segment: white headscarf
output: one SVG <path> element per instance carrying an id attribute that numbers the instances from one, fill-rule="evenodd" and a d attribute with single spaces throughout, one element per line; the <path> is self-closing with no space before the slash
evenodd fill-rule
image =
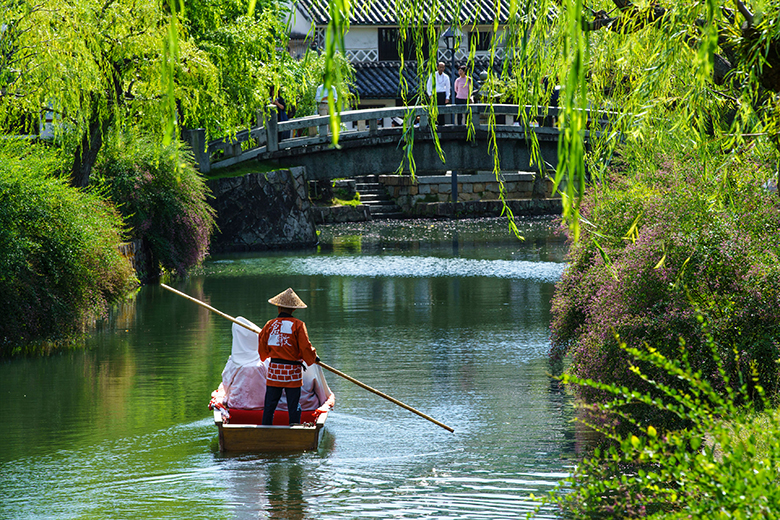
<path id="1" fill-rule="evenodd" d="M 232 337 L 233 335 L 231 358 L 233 362 L 240 366 L 255 365 L 260 361 L 258 350 L 258 334 L 233 322 L 232 329 Z M 245 318 L 238 316 L 236 320 L 259 330 L 259 328 L 250 321 Z"/>
<path id="2" fill-rule="evenodd" d="M 232 327 L 233 341 L 231 354 L 222 373 L 222 386 L 225 392 L 224 403 L 228 408 L 259 409 L 263 407 L 266 384 L 266 365 L 260 361 L 258 350 L 258 334 L 234 323 Z M 251 321 L 239 316 L 236 320 L 259 329 Z"/>

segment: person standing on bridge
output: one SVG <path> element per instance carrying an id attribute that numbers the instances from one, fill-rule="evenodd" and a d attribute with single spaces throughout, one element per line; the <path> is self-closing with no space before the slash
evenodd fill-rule
<path id="1" fill-rule="evenodd" d="M 270 104 L 277 108 L 277 112 L 278 122 L 288 121 L 287 107 L 287 103 L 281 95 L 281 91 L 278 92 L 278 95 L 274 96 L 274 88 L 270 86 Z M 290 138 L 291 133 L 290 131 L 279 132 L 279 141 Z"/>
<path id="2" fill-rule="evenodd" d="M 273 416 L 283 391 L 287 401 L 290 425 L 300 423 L 301 413 L 299 403 L 303 381 L 304 364 L 313 366 L 319 359 L 309 339 L 305 324 L 300 320 L 293 318 L 292 313 L 297 309 L 303 309 L 307 306 L 292 289 L 292 287 L 268 300 L 270 304 L 277 306 L 278 316 L 265 324 L 258 338 L 258 352 L 262 361 L 270 357 L 266 379 L 267 385 L 263 410 L 262 425 L 273 425 Z"/>
<path id="3" fill-rule="evenodd" d="M 459 77 L 455 80 L 454 86 L 455 94 L 455 104 L 464 105 L 473 102 L 472 97 L 473 82 L 471 78 L 466 75 L 466 65 L 461 65 L 458 69 L 458 73 Z M 466 124 L 467 120 L 466 116 L 462 114 L 457 114 L 457 125 Z"/>
<path id="4" fill-rule="evenodd" d="M 337 92 L 335 86 L 331 86 L 330 93 L 325 87 L 324 83 L 321 83 L 317 88 L 315 96 L 315 102 L 317 103 L 318 115 L 323 116 L 329 115 L 329 96 L 332 96 L 334 107 L 338 99 Z M 311 130 L 309 135 L 312 135 Z"/>
<path id="5" fill-rule="evenodd" d="M 432 97 L 433 93 L 434 81 L 435 83 L 435 88 L 437 105 L 441 106 L 450 103 L 449 95 L 450 97 L 451 86 L 450 77 L 445 72 L 445 65 L 443 62 L 439 62 L 437 66 L 437 70 L 427 81 L 426 89 L 428 96 Z M 439 114 L 437 121 L 437 125 L 444 126 L 444 116 Z"/>

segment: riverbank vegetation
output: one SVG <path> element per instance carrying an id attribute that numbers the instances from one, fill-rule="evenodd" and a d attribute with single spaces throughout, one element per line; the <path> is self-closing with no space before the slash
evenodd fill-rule
<path id="1" fill-rule="evenodd" d="M 553 304 L 552 338 L 555 355 L 571 354 L 575 376 L 609 382 L 639 390 L 650 390 L 640 377 L 629 368 L 629 358 L 619 345 L 653 345 L 661 354 L 674 358 L 683 352 L 715 389 L 727 392 L 697 321 L 698 314 L 705 315 L 725 370 L 734 385 L 755 378 L 770 396 L 777 392 L 780 375 L 776 361 L 780 356 L 780 327 L 776 309 L 780 307 L 780 247 L 776 239 L 780 213 L 780 198 L 767 188 L 768 157 L 757 150 L 725 160 L 717 153 L 694 155 L 663 140 L 663 151 L 650 147 L 625 154 L 608 173 L 608 182 L 589 188 L 581 207 L 583 223 L 579 242 L 571 244 L 568 269 L 556 288 Z M 674 379 L 651 370 L 647 372 L 656 381 L 674 387 Z M 600 394 L 585 386 L 579 393 L 588 401 L 600 401 Z M 666 423 L 663 417 L 654 417 L 656 427 Z M 754 395 L 753 384 L 748 384 L 748 396 Z"/>
<path id="2" fill-rule="evenodd" d="M 780 498 L 771 486 L 778 472 L 777 407 L 780 333 L 776 317 L 780 294 L 777 234 L 780 217 L 778 198 L 780 58 L 779 2 L 711 2 L 677 5 L 634 3 L 615 0 L 584 6 L 578 2 L 564 4 L 568 25 L 562 29 L 562 60 L 569 69 L 560 71 L 563 138 L 560 143 L 558 179 L 565 186 L 565 222 L 572 244 L 569 268 L 556 288 L 553 305 L 552 356 L 571 356 L 571 370 L 565 377 L 583 405 L 582 418 L 606 434 L 604 446 L 585 457 L 554 499 L 575 517 L 739 518 L 779 516 Z M 598 127 L 578 109 L 601 107 L 608 123 Z M 763 455 L 758 455 L 758 428 L 766 428 Z M 591 130 L 590 149 L 581 145 L 585 130 Z"/>
<path id="3" fill-rule="evenodd" d="M 155 279 L 162 273 L 184 275 L 206 256 L 215 221 L 204 179 L 195 169 L 191 154 L 177 139 L 182 128 L 205 127 L 207 139 L 228 136 L 256 124 L 259 113 L 267 115 L 270 98 L 281 94 L 299 115 L 314 113 L 314 93 L 326 70 L 326 57 L 308 49 L 299 61 L 286 52 L 288 6 L 274 2 L 196 2 L 181 4 L 80 0 L 74 4 L 15 2 L 6 5 L 0 36 L 0 133 L 7 144 L 2 152 L 7 164 L 0 170 L 6 239 L 14 248 L 1 251 L 0 280 L 9 287 L 2 300 L 5 319 L 0 334 L 0 354 L 9 354 L 33 340 L 49 341 L 70 340 L 123 295 L 131 294 L 139 281 L 118 249 L 126 239 L 143 245 L 137 255 L 150 257 L 137 273 L 142 282 Z M 349 91 L 353 76 L 350 64 L 341 56 L 328 62 L 339 69 L 339 99 L 347 103 L 355 97 Z M 63 230 L 40 243 L 44 230 L 74 226 L 79 219 L 86 223 L 69 239 Z M 39 130 L 42 125 L 48 144 L 24 146 Z M 42 209 L 33 216 L 27 215 L 29 208 L 50 206 L 58 211 Z M 23 189 L 25 184 L 42 187 L 39 192 Z"/>
<path id="4" fill-rule="evenodd" d="M 780 326 L 776 310 L 780 305 L 780 248 L 776 240 L 780 214 L 780 200 L 772 186 L 774 147 L 757 143 L 735 155 L 708 149 L 696 153 L 672 139 L 661 138 L 643 148 L 620 149 L 601 183 L 589 187 L 580 207 L 582 223 L 579 240 L 571 244 L 568 267 L 553 295 L 552 357 L 571 356 L 571 369 L 563 378 L 573 389 L 581 406 L 580 419 L 604 434 L 604 445 L 583 459 L 555 499 L 576 517 L 739 518 L 772 517 L 780 513 L 780 496 L 768 489 L 780 468 L 780 423 L 775 409 L 780 377 Z"/>
<path id="5" fill-rule="evenodd" d="M 104 151 L 95 167 L 92 183 L 116 205 L 127 226 L 130 238 L 144 242 L 142 249 L 150 255 L 147 269 L 139 273 L 140 277 L 154 280 L 161 270 L 171 273 L 185 274 L 192 267 L 200 264 L 205 258 L 215 225 L 215 211 L 207 202 L 208 190 L 194 164 L 191 152 L 175 141 L 166 147 L 150 136 L 125 133 L 114 138 Z"/>
<path id="6" fill-rule="evenodd" d="M 105 316 L 110 305 L 119 301 L 135 287 L 135 276 L 129 264 L 116 247 L 123 240 L 124 223 L 114 207 L 93 192 L 72 189 L 67 182 L 68 159 L 56 148 L 16 141 L 0 141 L 0 316 L 0 354 L 46 350 L 53 344 L 65 344 L 72 340 L 94 320 Z"/>
<path id="7" fill-rule="evenodd" d="M 601 383 L 568 375 L 563 378 L 568 383 L 598 390 L 608 396 L 597 409 L 603 413 L 616 414 L 636 430 L 631 433 L 619 433 L 615 428 L 592 423 L 610 442 L 581 461 L 565 483 L 561 494 L 552 494 L 551 499 L 565 507 L 574 518 L 634 518 L 677 519 L 688 518 L 729 519 L 774 518 L 780 514 L 780 492 L 775 482 L 780 468 L 780 414 L 776 411 L 759 413 L 758 408 L 770 409 L 771 400 L 759 383 L 757 374 L 742 380 L 731 380 L 717 342 L 709 333 L 709 323 L 699 314 L 699 327 L 712 358 L 712 368 L 724 384 L 725 391 L 712 385 L 704 372 L 694 366 L 684 349 L 670 357 L 647 345 L 635 348 L 622 343 L 618 347 L 629 358 L 632 369 L 649 387 L 649 391 L 638 391 L 611 383 Z M 627 410 L 636 402 L 677 417 L 686 424 L 685 428 L 671 430 L 657 427 Z M 662 383 L 646 372 L 646 367 L 676 380 L 674 387 Z"/>

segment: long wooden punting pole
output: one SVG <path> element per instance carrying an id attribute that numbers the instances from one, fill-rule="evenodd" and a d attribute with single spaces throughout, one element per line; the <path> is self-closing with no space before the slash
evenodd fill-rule
<path id="1" fill-rule="evenodd" d="M 385 394 L 334 368 L 320 361 L 317 363 L 324 368 L 357 385 L 390 401 L 453 433 L 454 429 L 419 411 L 412 407 Z M 171 287 L 161 283 L 161 287 L 185 298 L 227 319 L 254 332 L 259 334 L 261 330 L 241 322 L 229 315 L 224 313 L 200 300 L 194 298 Z"/>

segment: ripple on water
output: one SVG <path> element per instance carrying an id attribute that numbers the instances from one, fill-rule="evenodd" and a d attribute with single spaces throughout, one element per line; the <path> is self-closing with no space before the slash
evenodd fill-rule
<path id="1" fill-rule="evenodd" d="M 385 256 L 379 257 L 349 256 L 331 257 L 298 258 L 291 261 L 290 268 L 293 272 L 306 275 L 375 277 L 489 277 L 513 279 L 529 279 L 549 283 L 557 282 L 564 271 L 565 263 L 497 260 L 485 260 L 408 256 Z"/>

